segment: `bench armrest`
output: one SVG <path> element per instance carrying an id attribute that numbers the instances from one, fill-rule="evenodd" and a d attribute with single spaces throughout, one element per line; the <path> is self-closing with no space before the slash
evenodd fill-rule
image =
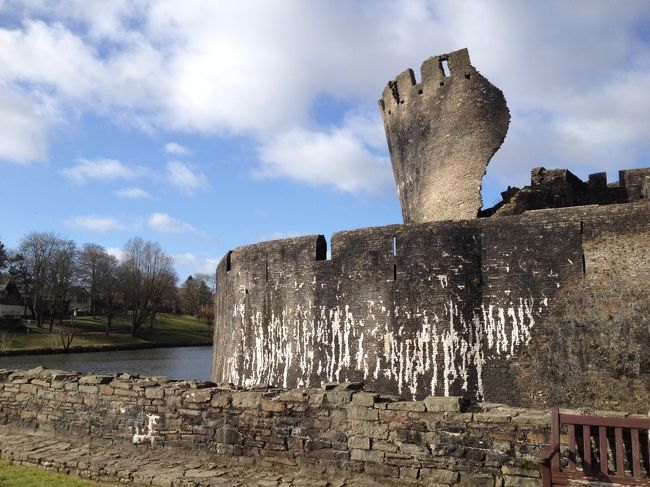
<path id="1" fill-rule="evenodd" d="M 538 464 L 550 467 L 552 457 L 559 452 L 559 447 L 555 446 L 549 446 L 542 449 L 535 455 L 534 461 Z"/>

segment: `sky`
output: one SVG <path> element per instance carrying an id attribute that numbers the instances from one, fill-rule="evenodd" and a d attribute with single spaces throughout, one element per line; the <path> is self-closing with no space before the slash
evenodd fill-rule
<path id="1" fill-rule="evenodd" d="M 245 0 L 231 1 L 197 0 L 0 0 L 0 230 L 0 242 L 13 249 L 29 231 L 53 231 L 74 241 L 99 243 L 117 256 L 130 237 L 156 240 L 173 259 L 180 278 L 196 272 L 212 272 L 227 250 L 258 241 L 308 234 L 330 235 L 335 231 L 402 222 L 377 100 L 387 82 L 409 66 L 417 73 L 425 58 L 467 47 L 474 66 L 504 92 L 512 117 L 505 143 L 490 163 L 483 185 L 484 206 L 492 206 L 507 187 L 528 185 L 532 167 L 568 168 L 581 177 L 605 170 L 612 182 L 620 169 L 650 166 L 650 3 L 646 0 L 604 1 L 434 0 Z"/>

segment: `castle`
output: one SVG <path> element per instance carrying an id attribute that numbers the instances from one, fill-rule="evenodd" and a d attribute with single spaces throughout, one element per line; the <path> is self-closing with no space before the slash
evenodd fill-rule
<path id="1" fill-rule="evenodd" d="M 212 381 L 247 386 L 266 384 L 288 388 L 317 386 L 324 382 L 365 382 L 367 388 L 413 400 L 433 395 L 529 405 L 554 404 L 579 405 L 585 402 L 641 411 L 650 401 L 650 309 L 647 292 L 650 281 L 650 169 L 621 170 L 619 182 L 608 184 L 604 174 L 594 174 L 585 183 L 566 170 L 533 169 L 531 186 L 505 190 L 501 204 L 481 211 L 480 185 L 488 163 L 505 138 L 510 118 L 504 95 L 471 65 L 467 49 L 428 59 L 422 65 L 420 83 L 408 69 L 385 88 L 380 104 L 405 224 L 336 232 L 330 242 L 331 257 L 327 259 L 327 243 L 322 234 L 242 246 L 229 252 L 218 264 Z"/>

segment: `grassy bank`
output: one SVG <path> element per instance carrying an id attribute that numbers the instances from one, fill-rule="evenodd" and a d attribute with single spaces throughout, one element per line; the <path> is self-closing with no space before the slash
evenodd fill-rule
<path id="1" fill-rule="evenodd" d="M 99 484 L 74 478 L 66 475 L 48 472 L 39 469 L 12 465 L 6 462 L 0 461 L 0 487 L 85 487 L 98 486 Z"/>
<path id="2" fill-rule="evenodd" d="M 212 332 L 204 320 L 200 320 L 192 316 L 169 314 L 158 314 L 152 328 L 148 322 L 139 329 L 136 337 L 130 337 L 130 324 L 128 316 L 114 318 L 109 336 L 105 334 L 106 321 L 105 317 L 75 317 L 73 324 L 75 335 L 71 345 L 71 350 L 85 349 L 138 348 L 148 348 L 154 346 L 173 346 L 210 345 L 212 341 Z M 37 328 L 32 323 L 29 327 L 29 333 L 5 333 L 4 337 L 0 337 L 0 354 L 4 353 L 58 351 L 63 349 L 57 324 L 53 333 L 49 334 L 47 325 L 42 328 Z"/>

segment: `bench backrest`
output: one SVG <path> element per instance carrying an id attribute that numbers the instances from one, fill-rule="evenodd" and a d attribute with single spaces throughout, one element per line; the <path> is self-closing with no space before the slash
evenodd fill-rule
<path id="1" fill-rule="evenodd" d="M 551 470 L 555 472 L 578 473 L 581 468 L 584 475 L 615 483 L 629 483 L 643 485 L 650 484 L 650 453 L 649 442 L 650 418 L 634 417 L 621 417 L 611 416 L 607 417 L 569 414 L 560 413 L 558 408 L 552 408 L 551 413 L 551 445 L 556 452 L 551 459 Z M 566 426 L 568 453 L 568 461 L 561 469 L 560 441 L 563 424 Z"/>

